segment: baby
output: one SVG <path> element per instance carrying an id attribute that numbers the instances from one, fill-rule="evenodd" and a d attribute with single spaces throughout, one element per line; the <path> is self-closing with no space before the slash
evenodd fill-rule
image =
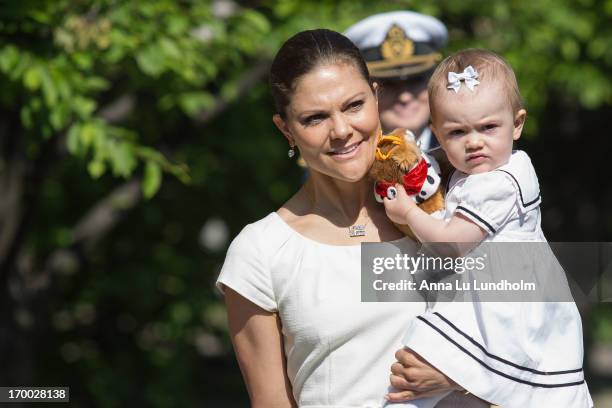
<path id="1" fill-rule="evenodd" d="M 521 242 L 546 242 L 541 228 L 540 197 L 538 180 L 530 159 L 525 152 L 513 150 L 513 142 L 520 138 L 526 117 L 514 72 L 506 61 L 490 51 L 469 49 L 457 53 L 447 58 L 437 67 L 430 80 L 428 90 L 432 121 L 431 128 L 455 170 L 448 183 L 445 200 L 446 209 L 443 219 L 437 219 L 422 211 L 398 184 L 396 199 L 384 199 L 387 214 L 393 222 L 408 225 L 421 242 L 453 243 L 458 250 L 455 254 L 461 256 L 481 243 L 492 241 Z M 583 354 L 581 321 L 575 303 L 569 302 L 475 302 L 437 304 L 426 313 L 414 320 L 406 332 L 404 345 L 410 348 L 465 389 L 483 400 L 506 407 L 589 407 L 593 405 L 585 382 L 582 367 Z M 428 406 L 417 402 L 414 406 Z"/>

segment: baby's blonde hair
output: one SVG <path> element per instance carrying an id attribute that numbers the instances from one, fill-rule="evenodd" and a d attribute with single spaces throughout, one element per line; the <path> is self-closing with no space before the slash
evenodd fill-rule
<path id="1" fill-rule="evenodd" d="M 455 92 L 451 89 L 447 89 L 448 81 L 448 74 L 450 71 L 459 73 L 463 72 L 465 68 L 471 65 L 479 73 L 478 80 L 481 83 L 475 87 L 484 86 L 489 86 L 488 82 L 492 80 L 501 80 L 507 97 L 514 114 L 524 107 L 514 72 L 509 64 L 501 57 L 491 51 L 480 49 L 465 49 L 447 57 L 438 65 L 429 81 L 428 88 L 429 103 L 431 112 L 432 120 L 435 115 L 435 102 L 441 91 L 448 92 Z"/>

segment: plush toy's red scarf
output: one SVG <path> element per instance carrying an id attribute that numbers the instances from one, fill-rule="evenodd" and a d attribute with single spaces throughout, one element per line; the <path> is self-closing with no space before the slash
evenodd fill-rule
<path id="1" fill-rule="evenodd" d="M 427 177 L 427 164 L 423 157 L 418 164 L 411 170 L 404 174 L 402 183 L 408 195 L 414 195 L 419 193 Z M 375 190 L 377 194 L 384 198 L 387 197 L 387 189 L 390 187 L 395 186 L 395 183 L 384 181 L 380 181 L 376 183 Z"/>

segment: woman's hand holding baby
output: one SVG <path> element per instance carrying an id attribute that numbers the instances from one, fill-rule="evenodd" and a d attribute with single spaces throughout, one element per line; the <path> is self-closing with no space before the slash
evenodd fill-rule
<path id="1" fill-rule="evenodd" d="M 392 402 L 401 402 L 430 396 L 452 390 L 462 390 L 462 388 L 455 383 L 449 378 L 425 361 L 420 355 L 408 348 L 404 348 L 397 351 L 395 355 L 397 362 L 391 366 L 391 372 L 390 381 L 392 386 L 399 391 L 387 394 L 386 399 Z"/>

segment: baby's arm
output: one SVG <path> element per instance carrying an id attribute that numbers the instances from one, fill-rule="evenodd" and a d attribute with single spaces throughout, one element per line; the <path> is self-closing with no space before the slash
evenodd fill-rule
<path id="1" fill-rule="evenodd" d="M 453 216 L 449 222 L 437 219 L 428 214 L 419 208 L 416 204 L 407 194 L 402 185 L 397 185 L 397 195 L 395 199 L 391 200 L 385 198 L 384 203 L 387 215 L 395 224 L 409 225 L 416 237 L 422 242 L 444 242 L 451 243 L 455 242 L 470 243 L 478 243 L 485 239 L 487 234 L 481 227 L 459 214 Z"/>

